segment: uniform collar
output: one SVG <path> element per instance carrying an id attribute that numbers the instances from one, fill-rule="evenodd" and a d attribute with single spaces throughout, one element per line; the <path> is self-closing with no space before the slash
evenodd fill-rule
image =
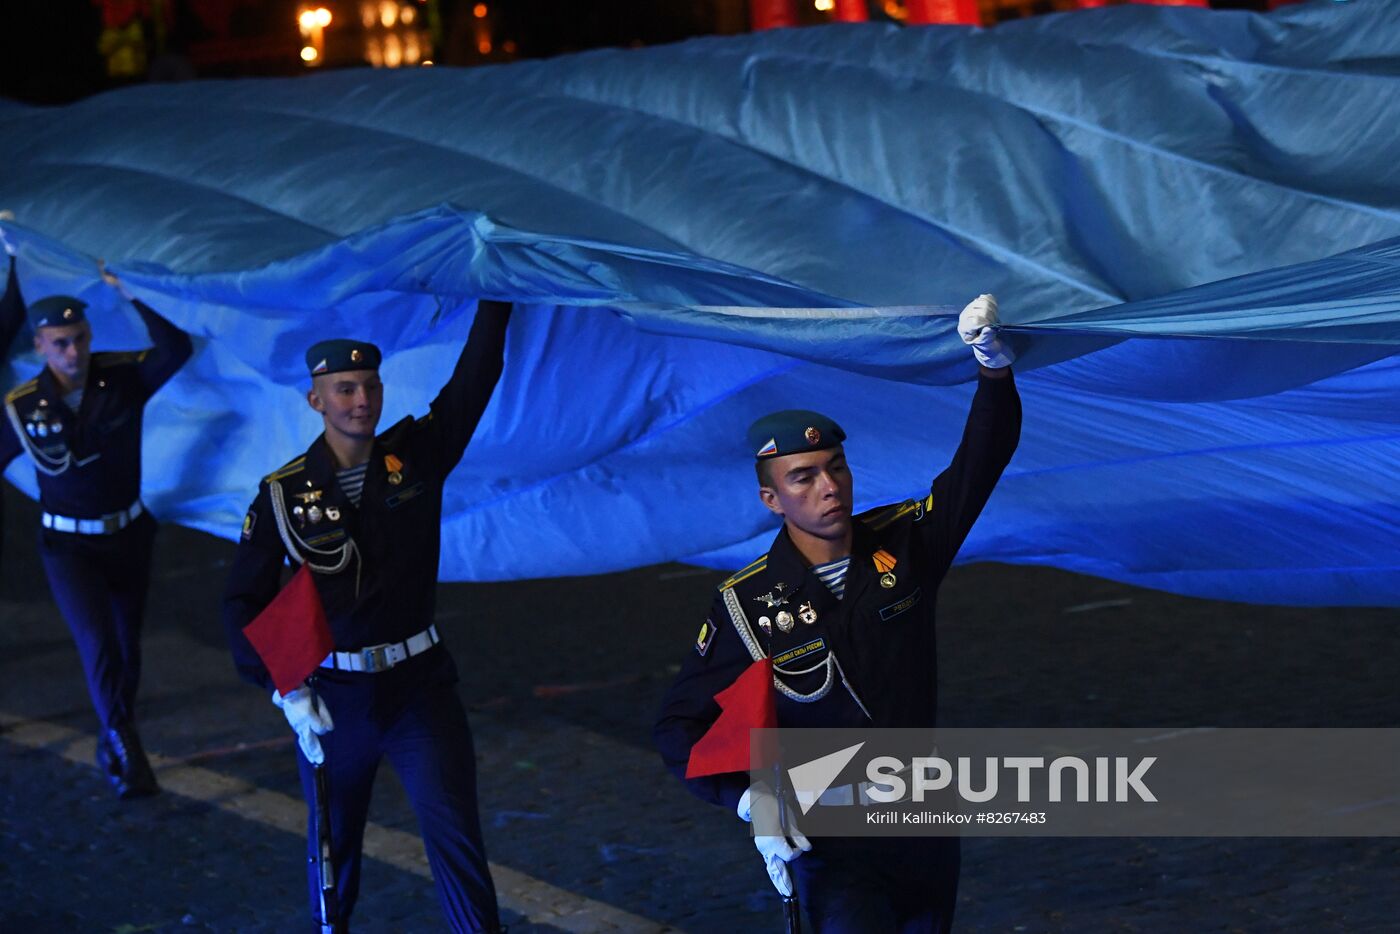
<path id="1" fill-rule="evenodd" d="M 790 589 L 797 589 L 810 573 L 811 567 L 792 541 L 784 524 L 776 536 L 768 553 L 767 568 L 769 579 L 787 584 Z M 847 570 L 845 600 L 849 600 L 868 582 L 870 557 L 879 546 L 875 536 L 859 518 L 855 518 L 850 566 Z M 820 591 L 835 599 L 826 586 L 812 573 L 812 580 L 816 581 Z"/>

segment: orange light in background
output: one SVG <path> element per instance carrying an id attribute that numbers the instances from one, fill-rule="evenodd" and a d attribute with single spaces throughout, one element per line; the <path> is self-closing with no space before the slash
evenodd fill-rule
<path id="1" fill-rule="evenodd" d="M 298 25 L 303 31 L 308 32 L 316 27 L 316 15 L 314 10 L 302 10 L 298 16 Z"/>
<path id="2" fill-rule="evenodd" d="M 481 39 L 478 43 L 477 47 L 480 54 L 485 55 L 490 54 L 492 50 L 492 42 L 488 39 Z"/>
<path id="3" fill-rule="evenodd" d="M 415 8 L 409 5 L 405 5 L 400 9 L 399 18 L 402 23 L 406 25 L 413 23 L 416 17 L 416 12 Z"/>
<path id="4" fill-rule="evenodd" d="M 404 53 L 404 62 L 408 65 L 413 65 L 417 64 L 421 56 L 421 50 L 417 33 L 411 32 L 405 36 Z"/>
<path id="5" fill-rule="evenodd" d="M 401 41 L 398 35 L 391 33 L 384 38 L 384 63 L 386 67 L 397 68 L 402 64 L 403 54 Z"/>
<path id="6" fill-rule="evenodd" d="M 425 59 L 421 64 L 425 67 L 431 67 L 435 64 L 433 60 L 429 59 Z"/>
<path id="7" fill-rule="evenodd" d="M 398 5 L 390 0 L 384 0 L 380 4 L 379 10 L 381 23 L 386 28 L 392 28 L 398 19 Z"/>
<path id="8" fill-rule="evenodd" d="M 318 8 L 314 11 L 315 25 L 322 28 L 329 26 L 332 21 L 332 14 L 327 8 Z"/>
<path id="9" fill-rule="evenodd" d="M 369 0 L 361 4 L 362 25 L 367 29 L 372 28 L 378 20 L 378 11 L 377 4 Z"/>
<path id="10" fill-rule="evenodd" d="M 376 68 L 383 67 L 384 63 L 383 51 L 378 37 L 368 37 L 366 44 L 366 57 L 372 66 Z"/>
<path id="11" fill-rule="evenodd" d="M 486 18 L 489 12 L 487 4 L 483 3 L 477 3 L 473 9 L 473 14 L 476 18 L 481 19 Z"/>
<path id="12" fill-rule="evenodd" d="M 306 46 L 301 49 L 300 55 L 303 61 L 309 63 L 315 62 L 319 57 L 319 53 L 314 47 Z"/>
<path id="13" fill-rule="evenodd" d="M 821 12 L 830 12 L 834 7 L 834 0 L 814 0 L 815 9 Z"/>
<path id="14" fill-rule="evenodd" d="M 898 0 L 885 0 L 883 7 L 884 12 L 893 19 L 901 22 L 906 20 L 908 15 L 907 10 Z"/>
<path id="15" fill-rule="evenodd" d="M 506 54 L 514 55 L 518 48 L 516 43 L 512 40 L 506 40 L 502 45 L 502 49 Z"/>

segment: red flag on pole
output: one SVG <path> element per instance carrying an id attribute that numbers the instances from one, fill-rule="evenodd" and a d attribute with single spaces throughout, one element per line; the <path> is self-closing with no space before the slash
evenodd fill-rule
<path id="1" fill-rule="evenodd" d="M 750 763 L 750 729 L 776 729 L 777 723 L 772 684 L 773 680 L 771 659 L 763 658 L 754 662 L 727 688 L 715 695 L 715 700 L 721 709 L 721 714 L 702 737 L 692 747 L 687 766 L 686 779 L 730 772 L 743 772 L 769 763 Z"/>
<path id="2" fill-rule="evenodd" d="M 301 685 L 333 649 L 334 645 L 320 597 L 308 566 L 303 564 L 288 583 L 254 620 L 244 627 L 243 632 L 264 663 L 279 693 L 284 696 Z"/>

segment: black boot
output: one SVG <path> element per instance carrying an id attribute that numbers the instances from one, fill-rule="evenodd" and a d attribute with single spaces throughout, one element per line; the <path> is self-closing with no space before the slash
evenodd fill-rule
<path id="1" fill-rule="evenodd" d="M 120 799 L 124 799 L 154 795 L 160 790 L 134 727 L 127 724 L 101 732 L 97 746 L 97 765 L 107 778 Z"/>

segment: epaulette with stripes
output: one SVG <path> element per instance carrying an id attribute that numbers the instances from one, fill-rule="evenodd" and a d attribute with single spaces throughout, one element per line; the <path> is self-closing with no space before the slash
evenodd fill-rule
<path id="1" fill-rule="evenodd" d="M 726 590 L 766 569 L 767 553 L 733 574 L 718 587 L 720 591 Z"/>
<path id="2" fill-rule="evenodd" d="M 916 513 L 915 520 L 921 518 L 928 510 L 932 509 L 932 493 L 923 499 L 912 499 L 890 506 L 880 508 L 859 516 L 860 520 L 873 531 L 882 530 L 909 513 Z"/>
<path id="3" fill-rule="evenodd" d="M 300 471 L 304 468 L 305 455 L 302 455 L 270 474 L 263 478 L 265 482 L 279 481 Z"/>
<path id="4" fill-rule="evenodd" d="M 20 398 L 37 390 L 37 376 L 11 389 L 5 397 L 6 404 L 11 403 Z"/>

